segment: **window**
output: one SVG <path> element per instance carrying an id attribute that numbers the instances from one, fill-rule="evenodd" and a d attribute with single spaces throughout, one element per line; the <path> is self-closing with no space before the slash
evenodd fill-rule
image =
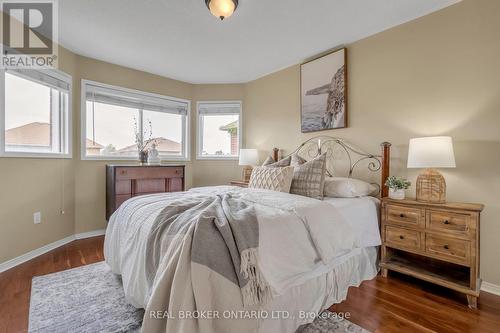
<path id="1" fill-rule="evenodd" d="M 1 71 L 0 79 L 3 84 L 3 97 L 1 105 L 1 126 L 0 155 L 8 157 L 71 157 L 71 106 L 70 96 L 71 88 L 71 77 L 63 72 L 52 70 L 22 70 L 13 70 Z"/>
<path id="2" fill-rule="evenodd" d="M 179 160 L 188 160 L 188 121 L 190 101 L 122 88 L 84 80 L 82 84 L 82 159 L 138 159 L 138 145 L 151 148 L 154 143 L 162 159 Z"/>
<path id="3" fill-rule="evenodd" d="M 197 158 L 202 159 L 233 159 L 238 158 L 241 139 L 241 102 L 198 102 L 198 137 Z"/>

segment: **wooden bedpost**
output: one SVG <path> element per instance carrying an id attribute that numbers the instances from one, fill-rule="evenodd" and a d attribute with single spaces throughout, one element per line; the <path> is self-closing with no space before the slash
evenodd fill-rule
<path id="1" fill-rule="evenodd" d="M 390 172 L 390 157 L 391 143 L 387 142 L 384 142 L 381 144 L 382 148 L 382 159 L 381 180 L 381 198 L 387 197 L 388 195 L 388 187 L 384 185 L 386 181 L 389 176 Z"/>
<path id="2" fill-rule="evenodd" d="M 273 158 L 275 162 L 277 162 L 279 157 L 279 149 L 277 148 L 273 148 Z"/>

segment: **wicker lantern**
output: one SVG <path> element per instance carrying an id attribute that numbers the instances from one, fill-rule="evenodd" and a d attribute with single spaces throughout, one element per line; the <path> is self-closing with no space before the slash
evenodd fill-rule
<path id="1" fill-rule="evenodd" d="M 425 171 L 418 176 L 416 187 L 416 197 L 417 201 L 435 203 L 446 203 L 446 183 L 444 178 L 435 168 L 452 168 L 456 167 L 452 141 L 452 137 L 426 137 L 424 138 L 415 138 L 410 140 L 408 156 L 408 168 L 425 168 Z"/>

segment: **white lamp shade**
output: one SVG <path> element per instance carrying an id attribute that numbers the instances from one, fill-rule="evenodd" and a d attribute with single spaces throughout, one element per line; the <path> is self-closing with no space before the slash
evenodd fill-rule
<path id="1" fill-rule="evenodd" d="M 409 146 L 408 159 L 407 168 L 452 168 L 456 167 L 452 139 L 452 137 L 440 136 L 438 137 L 427 137 L 410 139 Z"/>
<path id="2" fill-rule="evenodd" d="M 257 165 L 259 162 L 258 154 L 258 150 L 256 149 L 240 149 L 239 160 L 239 165 L 252 166 Z"/>

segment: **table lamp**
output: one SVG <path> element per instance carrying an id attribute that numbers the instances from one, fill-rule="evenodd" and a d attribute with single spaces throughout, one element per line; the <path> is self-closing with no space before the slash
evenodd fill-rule
<path id="1" fill-rule="evenodd" d="M 256 149 L 240 149 L 239 160 L 239 165 L 244 166 L 243 171 L 243 179 L 246 183 L 247 182 L 251 179 L 250 178 L 252 171 L 252 166 L 257 165 L 259 161 L 258 154 L 258 150 Z"/>
<path id="2" fill-rule="evenodd" d="M 434 168 L 452 168 L 456 167 L 452 139 L 451 137 L 441 136 L 436 137 L 427 137 L 410 139 L 409 146 L 407 168 L 422 168 L 426 169 L 417 177 L 416 199 L 417 201 L 433 203 L 446 203 L 446 183 L 444 177 Z"/>

